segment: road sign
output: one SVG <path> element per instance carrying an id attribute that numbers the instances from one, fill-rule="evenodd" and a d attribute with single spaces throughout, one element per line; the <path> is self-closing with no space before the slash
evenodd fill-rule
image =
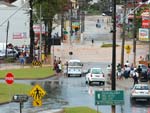
<path id="1" fill-rule="evenodd" d="M 11 73 L 7 73 L 5 79 L 6 83 L 9 84 L 13 84 L 14 80 L 14 75 Z"/>
<path id="2" fill-rule="evenodd" d="M 127 55 L 128 54 L 130 54 L 131 50 L 131 46 L 130 45 L 126 45 L 125 47 Z"/>
<path id="3" fill-rule="evenodd" d="M 127 50 L 131 50 L 131 46 L 130 45 L 126 45 L 125 48 Z"/>
<path id="4" fill-rule="evenodd" d="M 113 91 L 95 91 L 95 105 L 113 105 L 124 104 L 124 92 L 120 90 L 114 91 L 116 90 L 111 90 Z"/>
<path id="5" fill-rule="evenodd" d="M 28 95 L 24 94 L 17 94 L 19 95 L 14 95 L 12 101 L 15 102 L 27 102 L 28 100 Z"/>
<path id="6" fill-rule="evenodd" d="M 33 106 L 41 106 L 42 104 L 42 100 L 34 100 L 33 102 Z"/>
<path id="7" fill-rule="evenodd" d="M 30 92 L 29 95 L 33 97 L 34 100 L 41 100 L 44 95 L 46 94 L 45 90 L 43 90 L 43 88 L 41 86 L 37 85 L 35 85 Z"/>
<path id="8" fill-rule="evenodd" d="M 129 54 L 130 54 L 131 51 L 130 50 L 126 50 L 126 53 Z"/>

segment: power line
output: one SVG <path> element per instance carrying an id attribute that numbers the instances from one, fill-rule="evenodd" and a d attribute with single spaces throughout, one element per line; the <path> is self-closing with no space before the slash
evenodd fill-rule
<path id="1" fill-rule="evenodd" d="M 14 12 L 6 19 L 0 24 L 1 27 L 4 23 L 5 23 L 12 17 L 19 11 L 21 10 L 19 9 L 23 9 L 21 8 L 29 2 L 28 0 L 25 2 L 25 3 Z"/>

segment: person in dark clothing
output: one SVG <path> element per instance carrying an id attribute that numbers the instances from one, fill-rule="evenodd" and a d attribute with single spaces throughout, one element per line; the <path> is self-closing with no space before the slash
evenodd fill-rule
<path id="1" fill-rule="evenodd" d="M 148 65 L 147 75 L 148 79 L 149 84 L 150 82 L 150 66 Z"/>
<path id="2" fill-rule="evenodd" d="M 134 85 L 137 84 L 138 84 L 138 74 L 136 69 L 134 69 L 133 75 Z"/>
<path id="3" fill-rule="evenodd" d="M 92 39 L 91 41 L 92 43 L 92 47 L 94 43 L 94 39 Z"/>
<path id="4" fill-rule="evenodd" d="M 139 65 L 137 69 L 137 73 L 139 74 L 139 77 L 141 77 L 142 69 L 140 65 Z"/>

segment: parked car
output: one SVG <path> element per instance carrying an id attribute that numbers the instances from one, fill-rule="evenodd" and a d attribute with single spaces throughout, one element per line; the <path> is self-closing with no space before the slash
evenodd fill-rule
<path id="1" fill-rule="evenodd" d="M 145 100 L 149 100 L 150 98 L 150 89 L 148 85 L 149 84 L 135 84 L 131 90 L 130 97 L 131 102 L 133 102 L 140 99 Z"/>
<path id="2" fill-rule="evenodd" d="M 64 72 L 64 74 L 65 72 L 68 77 L 73 76 L 80 76 L 81 78 L 83 71 L 82 67 L 83 69 L 83 64 L 80 60 L 76 59 L 71 59 L 73 60 L 69 60 Z"/>
<path id="3" fill-rule="evenodd" d="M 18 52 L 17 50 L 13 49 L 7 49 L 7 57 L 17 58 Z M 4 59 L 5 57 L 5 50 L 1 51 L 0 52 L 0 59 Z"/>
<path id="4" fill-rule="evenodd" d="M 140 77 L 139 75 L 139 80 L 142 82 L 147 82 L 148 80 L 147 74 L 148 68 L 147 66 L 143 64 L 139 64 L 140 68 L 141 66 L 142 72 Z"/>
<path id="5" fill-rule="evenodd" d="M 104 86 L 105 82 L 105 76 L 101 68 L 97 68 L 93 67 L 94 68 L 90 68 L 87 73 L 85 77 L 86 81 L 87 84 L 91 85 L 92 82 L 99 82 L 100 85 L 102 83 Z"/>

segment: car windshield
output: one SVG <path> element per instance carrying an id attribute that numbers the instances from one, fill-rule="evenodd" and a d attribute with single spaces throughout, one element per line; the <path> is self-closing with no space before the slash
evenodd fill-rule
<path id="1" fill-rule="evenodd" d="M 82 66 L 82 63 L 78 62 L 69 62 L 69 66 Z"/>
<path id="2" fill-rule="evenodd" d="M 138 90 L 149 90 L 148 86 L 135 86 L 135 89 Z"/>
<path id="3" fill-rule="evenodd" d="M 92 74 L 102 74 L 102 70 L 100 69 L 92 69 Z"/>

